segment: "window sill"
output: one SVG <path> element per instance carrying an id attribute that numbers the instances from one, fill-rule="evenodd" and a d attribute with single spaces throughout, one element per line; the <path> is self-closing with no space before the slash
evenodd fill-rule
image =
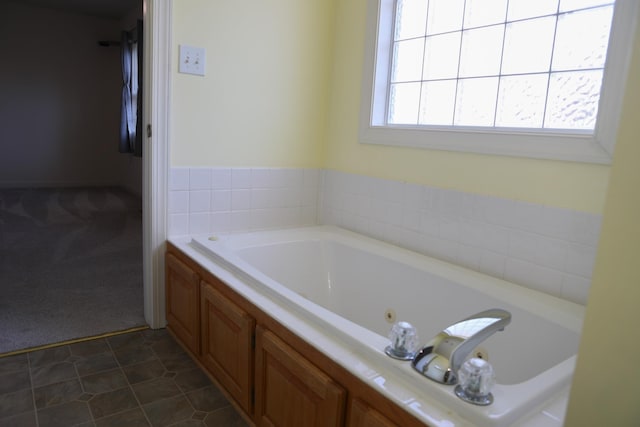
<path id="1" fill-rule="evenodd" d="M 611 156 L 597 141 L 591 134 L 585 135 L 554 133 L 531 133 L 518 131 L 510 132 L 498 132 L 481 128 L 448 128 L 429 130 L 419 129 L 409 126 L 361 126 L 359 137 L 359 143 L 415 148 L 465 152 L 481 154 L 509 156 L 603 164 L 611 164 Z"/>

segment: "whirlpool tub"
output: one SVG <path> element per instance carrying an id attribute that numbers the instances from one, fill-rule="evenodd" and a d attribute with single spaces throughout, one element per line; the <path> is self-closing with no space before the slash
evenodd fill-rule
<path id="1" fill-rule="evenodd" d="M 365 380 L 389 384 L 381 390 L 426 423 L 433 423 L 428 409 L 432 403 L 451 412 L 451 420 L 439 425 L 528 426 L 528 420 L 547 416 L 548 425 L 561 425 L 578 347 L 584 308 L 572 303 L 335 227 L 313 227 L 194 237 L 188 245 L 253 288 L 336 337 L 336 341 L 350 352 L 361 356 L 383 373 Z M 482 407 L 469 404 L 456 397 L 452 386 L 436 383 L 413 370 L 410 363 L 389 358 L 384 351 L 389 342 L 387 335 L 394 321 L 408 321 L 417 328 L 421 344 L 425 343 L 445 328 L 471 315 L 493 307 L 511 312 L 511 323 L 501 332 L 496 333 L 480 345 L 481 349 L 495 370 L 494 404 Z M 399 396 L 392 390 L 404 390 L 408 390 Z"/>

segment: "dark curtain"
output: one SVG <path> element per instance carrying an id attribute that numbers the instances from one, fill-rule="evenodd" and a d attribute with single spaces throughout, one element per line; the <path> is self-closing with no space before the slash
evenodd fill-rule
<path id="1" fill-rule="evenodd" d="M 142 50 L 143 42 L 142 36 L 143 32 L 141 19 L 139 20 L 135 29 L 131 31 L 123 31 L 121 39 L 121 55 L 123 86 L 122 91 L 120 135 L 119 152 L 124 153 L 130 153 L 136 156 L 142 156 L 142 74 L 143 54 Z"/>

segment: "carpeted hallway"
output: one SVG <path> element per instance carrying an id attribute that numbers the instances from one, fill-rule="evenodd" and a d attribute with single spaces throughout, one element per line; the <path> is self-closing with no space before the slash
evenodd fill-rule
<path id="1" fill-rule="evenodd" d="M 44 189 L 0 189 L 0 354 L 21 349 L 145 325 L 143 310 L 142 265 L 142 229 L 141 200 L 118 188 L 80 188 Z"/>

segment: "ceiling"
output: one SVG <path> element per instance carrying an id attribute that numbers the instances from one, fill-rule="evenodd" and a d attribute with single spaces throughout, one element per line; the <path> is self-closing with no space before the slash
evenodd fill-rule
<path id="1" fill-rule="evenodd" d="M 21 0 L 21 3 L 25 3 L 45 7 L 71 12 L 95 16 L 111 18 L 121 18 L 144 0 Z"/>

